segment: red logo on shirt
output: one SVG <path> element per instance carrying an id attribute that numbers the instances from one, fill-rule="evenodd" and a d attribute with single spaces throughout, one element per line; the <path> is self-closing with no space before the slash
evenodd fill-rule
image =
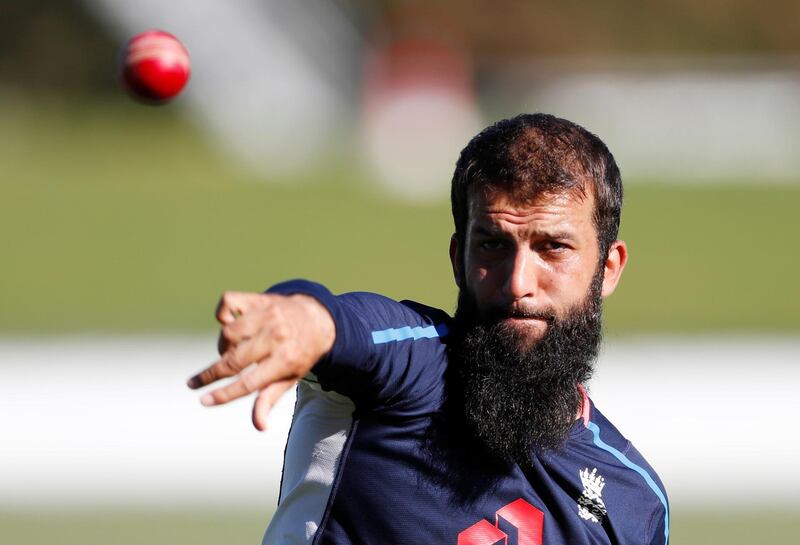
<path id="1" fill-rule="evenodd" d="M 516 545 L 542 545 L 544 513 L 521 498 L 510 503 L 496 511 L 494 525 L 485 519 L 481 520 L 458 534 L 457 545 L 509 545 L 509 533 L 516 531 Z"/>

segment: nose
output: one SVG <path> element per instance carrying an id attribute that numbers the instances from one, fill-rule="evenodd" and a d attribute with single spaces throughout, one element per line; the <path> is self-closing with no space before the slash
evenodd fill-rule
<path id="1" fill-rule="evenodd" d="M 512 257 L 509 263 L 508 275 L 505 282 L 504 290 L 509 298 L 515 301 L 527 298 L 535 297 L 538 290 L 538 281 L 535 260 L 534 256 L 523 248 L 519 248 Z"/>

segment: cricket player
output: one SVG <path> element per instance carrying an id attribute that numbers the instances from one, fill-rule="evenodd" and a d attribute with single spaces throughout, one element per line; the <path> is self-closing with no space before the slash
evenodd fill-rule
<path id="1" fill-rule="evenodd" d="M 264 294 L 226 293 L 216 311 L 222 326 L 219 360 L 189 381 L 195 389 L 229 376 L 236 380 L 202 396 L 204 405 L 219 405 L 256 391 L 253 417 L 256 427 L 263 428 L 267 411 L 280 394 L 300 380 L 296 411 L 287 447 L 279 506 L 264 538 L 264 544 L 416 544 L 489 545 L 668 544 L 669 512 L 665 489 L 652 467 L 590 400 L 584 387 L 592 374 L 601 339 L 602 300 L 614 292 L 628 259 L 626 244 L 618 239 L 623 184 L 613 156 L 598 138 L 576 124 L 548 115 L 534 114 L 501 121 L 479 133 L 461 153 L 452 182 L 451 200 L 455 227 L 449 253 L 459 293 L 456 316 L 411 301 L 397 302 L 374 293 L 333 294 L 320 284 L 297 280 L 275 285 Z"/>

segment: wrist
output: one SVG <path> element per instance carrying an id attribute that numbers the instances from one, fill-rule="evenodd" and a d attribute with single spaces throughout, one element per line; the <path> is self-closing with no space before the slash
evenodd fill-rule
<path id="1" fill-rule="evenodd" d="M 333 347 L 336 337 L 336 328 L 334 320 L 328 308 L 314 297 L 306 294 L 294 294 L 289 297 L 296 300 L 302 305 L 304 312 L 304 326 L 309 331 L 313 332 L 313 339 L 315 351 L 319 353 L 320 358 L 329 353 Z"/>

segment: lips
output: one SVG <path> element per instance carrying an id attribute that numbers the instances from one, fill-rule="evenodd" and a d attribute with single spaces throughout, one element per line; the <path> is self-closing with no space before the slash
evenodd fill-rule
<path id="1" fill-rule="evenodd" d="M 500 312 L 495 315 L 500 319 L 506 319 L 540 321 L 546 322 L 549 324 L 555 320 L 555 314 L 551 312 L 532 311 L 516 309 L 511 309 L 504 312 Z"/>

